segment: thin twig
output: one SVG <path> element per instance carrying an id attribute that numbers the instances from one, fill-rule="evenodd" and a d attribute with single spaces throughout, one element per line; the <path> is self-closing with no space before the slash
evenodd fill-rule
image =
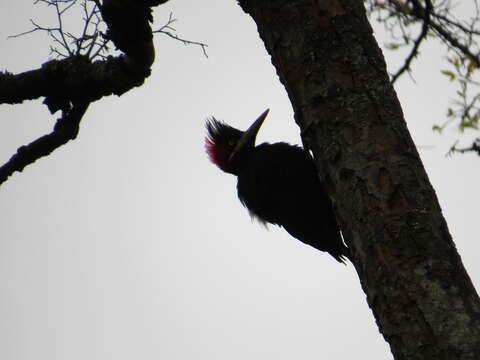
<path id="1" fill-rule="evenodd" d="M 63 14 L 65 10 L 69 9 L 76 2 L 71 2 L 73 3 L 69 5 L 62 11 L 60 11 L 59 7 L 58 2 L 54 2 L 55 10 L 56 8 L 58 26 L 60 30 L 59 32 L 62 39 L 63 45 L 64 47 L 67 51 L 70 56 L 74 54 L 71 50 L 66 40 L 65 35 L 63 30 L 62 15 Z"/>
<path id="2" fill-rule="evenodd" d="M 100 54 L 108 49 L 107 42 L 101 35 L 99 26 L 103 21 L 100 16 L 99 1 L 89 0 L 83 0 L 79 3 L 82 8 L 84 25 L 80 35 L 75 35 L 65 30 L 63 22 L 62 16 L 76 4 L 78 4 L 78 0 L 70 0 L 69 4 L 63 7 L 59 1 L 55 0 L 36 0 L 35 3 L 43 3 L 49 6 L 54 6 L 57 17 L 57 27 L 44 27 L 31 20 L 29 21 L 33 24 L 33 29 L 14 35 L 8 37 L 11 38 L 22 36 L 38 31 L 45 31 L 52 39 L 54 44 L 59 45 L 51 47 L 50 54 L 56 57 L 68 57 L 74 55 L 83 55 L 92 59 L 98 56 L 104 55 Z M 90 10 L 88 3 L 90 1 L 94 3 Z M 99 51 L 94 51 L 97 46 Z"/>
<path id="3" fill-rule="evenodd" d="M 413 46 L 402 67 L 392 76 L 391 83 L 394 84 L 399 77 L 406 71 L 410 70 L 411 63 L 418 54 L 419 49 L 420 45 L 427 35 L 429 30 L 430 21 L 430 17 L 432 10 L 432 5 L 431 0 L 426 0 L 426 6 L 424 12 L 422 28 L 421 32 L 415 40 Z"/>
<path id="4" fill-rule="evenodd" d="M 453 144 L 449 150 L 446 155 L 451 156 L 455 153 L 459 153 L 463 154 L 469 152 L 476 152 L 480 157 L 480 138 L 476 138 L 478 139 L 475 139 L 471 146 L 466 148 L 457 148 L 456 146 L 458 142 L 458 140 Z"/>
<path id="5" fill-rule="evenodd" d="M 208 59 L 208 55 L 206 51 L 207 44 L 200 42 L 193 41 L 184 39 L 179 37 L 176 33 L 176 29 L 170 25 L 177 21 L 177 19 L 173 18 L 173 13 L 171 13 L 170 12 L 168 21 L 161 27 L 157 30 L 153 31 L 153 33 L 160 33 L 181 42 L 185 45 L 196 45 L 201 47 L 204 55 Z"/>

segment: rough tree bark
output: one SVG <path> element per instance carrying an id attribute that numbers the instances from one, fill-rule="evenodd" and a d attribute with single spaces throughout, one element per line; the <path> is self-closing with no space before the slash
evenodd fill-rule
<path id="1" fill-rule="evenodd" d="M 244 0 L 239 2 L 244 11 L 252 16 L 293 105 L 296 121 L 301 128 L 304 144 L 313 151 L 320 175 L 335 203 L 342 230 L 347 243 L 353 250 L 355 267 L 382 334 L 389 343 L 395 359 L 480 360 L 480 300 L 463 266 L 453 243 L 434 192 L 406 126 L 398 99 L 389 81 L 383 56 L 375 41 L 361 0 Z"/>

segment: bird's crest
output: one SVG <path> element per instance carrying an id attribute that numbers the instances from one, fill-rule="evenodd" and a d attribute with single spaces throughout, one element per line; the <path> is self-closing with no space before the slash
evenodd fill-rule
<path id="1" fill-rule="evenodd" d="M 241 136 L 242 132 L 220 121 L 213 117 L 211 117 L 206 123 L 207 136 L 205 138 L 205 149 L 212 163 L 223 169 L 227 166 L 228 159 L 236 143 Z"/>

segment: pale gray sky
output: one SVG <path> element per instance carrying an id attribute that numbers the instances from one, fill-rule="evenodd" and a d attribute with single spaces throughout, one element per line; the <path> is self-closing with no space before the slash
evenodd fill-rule
<path id="1" fill-rule="evenodd" d="M 120 97 L 109 97 L 92 105 L 84 119 L 78 139 L 12 177 L 0 190 L 0 360 L 10 360 L 251 359 L 361 359 L 382 360 L 391 358 L 388 347 L 379 333 L 352 265 L 341 266 L 329 256 L 295 240 L 282 230 L 271 226 L 268 231 L 252 221 L 236 197 L 235 178 L 216 170 L 204 153 L 204 119 L 211 114 L 243 129 L 267 107 L 271 109 L 258 140 L 300 142 L 289 101 L 251 20 L 233 1 L 208 0 L 202 1 L 173 0 L 154 11 L 157 27 L 165 22 L 171 10 L 179 20 L 176 25 L 182 37 L 208 43 L 208 60 L 197 47 L 186 47 L 159 34 L 156 39 L 157 58 L 147 84 Z M 437 65 L 442 55 L 435 46 L 428 46 L 415 66 L 416 85 L 405 77 L 396 87 L 411 131 L 417 145 L 434 145 L 419 150 L 467 270 L 477 286 L 480 280 L 477 233 L 479 157 L 467 155 L 446 159 L 444 153 L 459 134 L 453 129 L 441 137 L 431 132 L 432 123 L 443 121 L 449 96 L 447 80 L 438 74 Z M 49 43 L 42 33 L 8 41 L 5 36 L 28 30 L 30 17 L 46 24 L 53 15 L 28 0 L 0 4 L 0 31 L 1 67 L 15 73 L 39 67 L 47 58 Z M 51 130 L 55 119 L 38 100 L 15 106 L 0 105 L 0 161 L 5 162 L 19 146 Z"/>

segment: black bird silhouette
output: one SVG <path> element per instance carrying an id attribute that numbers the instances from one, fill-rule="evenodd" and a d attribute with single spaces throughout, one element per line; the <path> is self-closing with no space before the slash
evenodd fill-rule
<path id="1" fill-rule="evenodd" d="M 223 171 L 238 176 L 237 186 L 238 196 L 242 204 L 249 210 L 250 214 L 261 221 L 281 226 L 291 235 L 306 244 L 310 245 L 319 250 L 327 252 L 338 261 L 344 263 L 346 258 L 351 259 L 350 251 L 343 242 L 333 209 L 332 203 L 318 177 L 316 168 L 310 155 L 300 147 L 283 142 L 275 143 L 265 143 L 255 146 L 256 136 L 269 111 L 267 108 L 246 131 L 242 132 L 212 117 L 206 122 L 207 134 L 205 144 L 210 160 Z"/>

